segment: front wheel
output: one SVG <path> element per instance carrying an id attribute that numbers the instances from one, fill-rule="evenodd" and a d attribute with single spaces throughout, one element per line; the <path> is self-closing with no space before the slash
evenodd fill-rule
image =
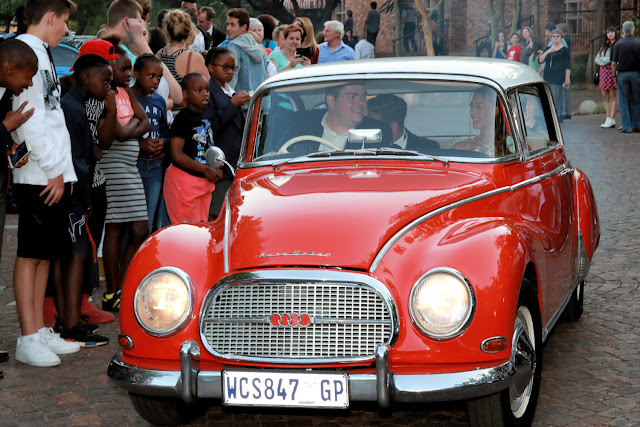
<path id="1" fill-rule="evenodd" d="M 514 367 L 515 373 L 509 388 L 497 394 L 471 400 L 467 404 L 467 410 L 470 426 L 528 426 L 532 423 L 535 413 L 539 392 L 542 368 L 542 357 L 541 324 L 536 294 L 525 279 L 519 300 L 512 339 L 512 350 L 511 361 Z"/>
<path id="2" fill-rule="evenodd" d="M 190 404 L 176 398 L 158 398 L 138 395 L 130 393 L 130 398 L 135 409 L 139 415 L 152 425 L 179 425 L 186 424 L 198 418 L 204 414 L 207 408 L 203 403 Z"/>
<path id="3" fill-rule="evenodd" d="M 583 312 L 584 308 L 584 280 L 577 285 L 572 294 L 571 298 L 564 311 L 564 317 L 566 321 L 571 322 L 576 322 L 581 316 Z"/>

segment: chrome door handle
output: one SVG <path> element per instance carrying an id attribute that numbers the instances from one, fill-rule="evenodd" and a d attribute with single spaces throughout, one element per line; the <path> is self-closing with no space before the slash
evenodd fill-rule
<path id="1" fill-rule="evenodd" d="M 565 168 L 560 172 L 560 176 L 564 176 L 572 172 L 573 172 L 574 169 L 569 167 L 570 168 Z"/>

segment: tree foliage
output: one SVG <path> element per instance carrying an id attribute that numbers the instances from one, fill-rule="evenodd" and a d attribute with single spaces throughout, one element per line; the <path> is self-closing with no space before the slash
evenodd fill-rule
<path id="1" fill-rule="evenodd" d="M 17 8 L 25 3 L 25 0 L 2 0 L 0 3 L 0 25 L 8 26 L 15 15 L 15 12 Z"/>
<path id="2" fill-rule="evenodd" d="M 298 16 L 305 16 L 309 18 L 317 29 L 322 28 L 324 22 L 331 19 L 332 13 L 341 0 L 326 0 L 326 7 L 318 9 L 300 9 L 301 0 L 291 0 L 294 9 L 291 13 L 285 8 L 283 0 L 210 0 L 208 1 L 198 1 L 198 6 L 212 6 L 216 12 L 215 26 L 224 32 L 226 25 L 226 12 L 229 8 L 242 7 L 248 10 L 253 17 L 262 14 L 270 14 L 283 23 L 291 23 Z M 106 17 L 110 1 L 80 0 L 74 0 L 78 5 L 78 11 L 71 17 L 69 25 L 70 29 L 78 34 L 95 34 L 102 24 L 106 24 Z M 17 7 L 24 4 L 26 0 L 0 0 L 0 25 L 8 25 L 14 16 Z M 160 10 L 180 7 L 181 0 L 153 0 L 153 8 L 150 18 L 151 25 L 157 25 L 157 14 Z"/>

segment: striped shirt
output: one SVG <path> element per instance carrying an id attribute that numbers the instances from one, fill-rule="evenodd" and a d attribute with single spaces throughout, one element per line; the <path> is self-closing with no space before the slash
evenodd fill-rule
<path id="1" fill-rule="evenodd" d="M 181 84 L 182 80 L 182 76 L 179 76 L 175 68 L 175 62 L 178 56 L 183 52 L 188 49 L 182 49 L 177 51 L 170 55 L 166 54 L 166 48 L 163 48 L 160 55 L 160 58 L 167 67 L 179 84 Z"/>

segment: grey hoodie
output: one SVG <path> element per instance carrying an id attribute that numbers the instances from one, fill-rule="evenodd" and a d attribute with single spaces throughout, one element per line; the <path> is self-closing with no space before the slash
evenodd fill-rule
<path id="1" fill-rule="evenodd" d="M 231 40 L 227 46 L 234 56 L 236 65 L 240 67 L 229 84 L 236 92 L 245 91 L 254 91 L 268 76 L 267 68 L 268 62 L 263 46 L 257 43 L 251 34 L 245 33 Z"/>

